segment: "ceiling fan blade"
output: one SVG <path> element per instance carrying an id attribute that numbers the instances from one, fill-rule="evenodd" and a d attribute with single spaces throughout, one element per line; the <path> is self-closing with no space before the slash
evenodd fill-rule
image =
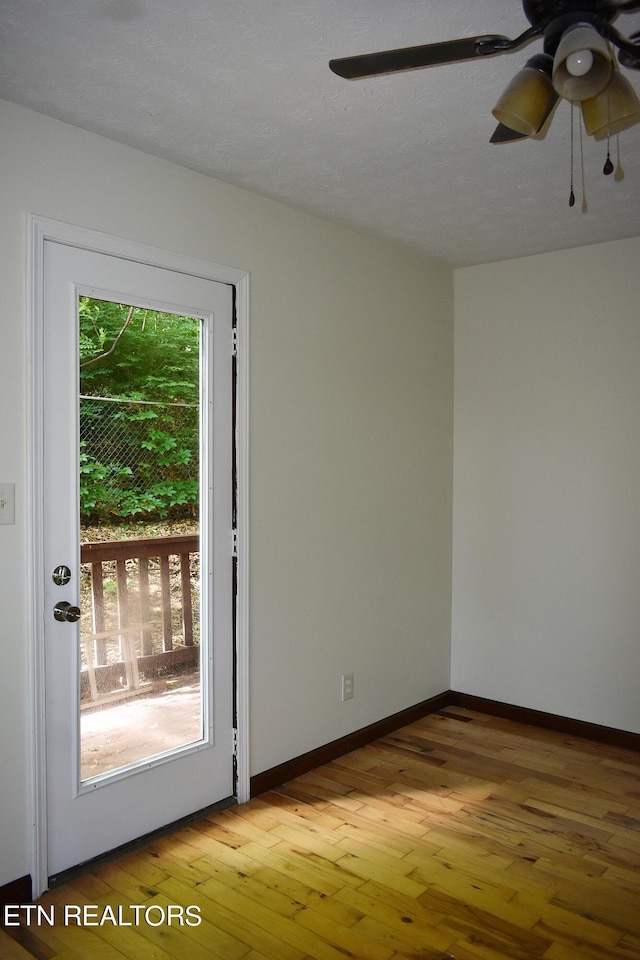
<path id="1" fill-rule="evenodd" d="M 455 40 L 330 60 L 329 67 L 334 73 L 345 79 L 356 79 L 411 70 L 472 59 L 509 49 L 513 41 L 503 35 L 484 35 Z"/>
<path id="2" fill-rule="evenodd" d="M 530 138 L 526 135 L 513 130 L 502 123 L 499 123 L 490 139 L 490 143 L 495 144 L 514 142 Z"/>
<path id="3" fill-rule="evenodd" d="M 622 37 L 613 27 L 609 27 L 608 34 L 608 38 L 619 47 L 618 57 L 619 63 L 628 68 L 638 70 L 640 69 L 640 32 L 633 34 L 628 38 Z"/>

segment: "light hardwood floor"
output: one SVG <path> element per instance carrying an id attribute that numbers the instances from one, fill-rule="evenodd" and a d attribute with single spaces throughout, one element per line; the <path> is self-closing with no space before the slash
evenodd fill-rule
<path id="1" fill-rule="evenodd" d="M 55 906 L 57 924 L 14 928 L 0 940 L 0 956 L 13 960 L 277 960 L 551 960 L 640 960 L 640 755 L 451 706 L 249 802 L 193 824 L 51 891 L 39 901 L 47 909 Z M 79 926 L 60 922 L 64 905 L 154 906 L 150 916 L 154 923 L 170 905 L 198 906 L 201 925 Z"/>

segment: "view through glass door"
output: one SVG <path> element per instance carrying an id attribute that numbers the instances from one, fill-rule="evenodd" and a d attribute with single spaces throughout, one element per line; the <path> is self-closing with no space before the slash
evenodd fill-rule
<path id="1" fill-rule="evenodd" d="M 78 302 L 79 338 L 79 483 L 81 590 L 80 649 L 81 662 L 80 721 L 81 777 L 84 781 L 145 760 L 165 751 L 204 739 L 200 661 L 201 586 L 199 545 L 200 483 L 200 319 L 80 295 Z"/>
<path id="2" fill-rule="evenodd" d="M 233 385 L 232 291 L 228 285 L 181 272 L 47 240 L 44 251 L 43 364 L 43 548 L 47 843 L 49 877 L 196 811 L 234 796 Z"/>

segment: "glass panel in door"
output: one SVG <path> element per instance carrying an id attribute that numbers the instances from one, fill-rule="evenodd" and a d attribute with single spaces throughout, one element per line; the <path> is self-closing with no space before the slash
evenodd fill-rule
<path id="1" fill-rule="evenodd" d="M 78 299 L 80 357 L 79 400 L 80 610 L 80 780 L 84 782 L 107 776 L 204 739 L 205 731 L 201 677 L 200 501 L 201 385 L 201 319 L 81 295 Z"/>

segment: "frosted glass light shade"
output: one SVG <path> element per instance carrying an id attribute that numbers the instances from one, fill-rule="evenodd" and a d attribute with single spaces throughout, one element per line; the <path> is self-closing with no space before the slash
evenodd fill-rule
<path id="1" fill-rule="evenodd" d="M 545 54 L 538 54 L 530 59 L 525 66 L 510 82 L 492 111 L 493 116 L 503 125 L 525 136 L 534 136 L 542 126 L 557 98 L 551 80 L 552 58 Z"/>
<path id="2" fill-rule="evenodd" d="M 594 27 L 587 23 L 578 23 L 568 28 L 562 36 L 555 54 L 552 78 L 554 87 L 559 95 L 571 101 L 580 101 L 597 96 L 606 86 L 610 79 L 613 67 L 607 44 Z M 586 72 L 581 72 L 589 60 L 587 53 L 591 54 L 591 63 Z"/>
<path id="3" fill-rule="evenodd" d="M 586 132 L 597 140 L 618 134 L 640 122 L 640 101 L 632 85 L 619 70 L 615 69 L 608 85 L 598 96 L 582 101 L 581 107 Z"/>

